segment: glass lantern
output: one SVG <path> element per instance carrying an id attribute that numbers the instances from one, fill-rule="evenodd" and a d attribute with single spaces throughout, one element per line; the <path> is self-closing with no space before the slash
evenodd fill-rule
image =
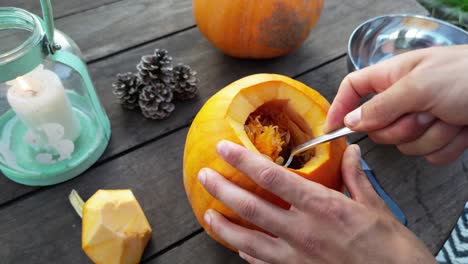
<path id="1" fill-rule="evenodd" d="M 77 176 L 97 161 L 107 147 L 110 137 L 110 123 L 98 99 L 85 65 L 81 59 L 81 52 L 73 41 L 64 34 L 54 29 L 51 8 L 49 0 L 41 0 L 44 20 L 22 9 L 9 7 L 0 9 L 0 169 L 7 177 L 16 182 L 28 185 L 50 185 L 65 181 Z"/>

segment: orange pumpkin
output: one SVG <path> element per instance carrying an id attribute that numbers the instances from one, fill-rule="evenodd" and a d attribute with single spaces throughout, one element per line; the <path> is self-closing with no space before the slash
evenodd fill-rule
<path id="1" fill-rule="evenodd" d="M 264 1 L 242 0 L 193 0 L 193 7 L 194 16 L 199 29 L 211 43 L 228 55 L 243 58 L 271 58 L 285 55 L 293 51 L 303 43 L 318 20 L 323 6 L 323 0 L 274 0 Z"/>
<path id="2" fill-rule="evenodd" d="M 240 144 L 253 151 L 267 156 L 273 160 L 281 159 L 288 155 L 288 151 L 294 146 L 323 133 L 323 127 L 330 104 L 319 93 L 303 84 L 288 77 L 272 74 L 259 74 L 246 77 L 235 82 L 222 89 L 208 100 L 196 116 L 190 128 L 187 138 L 184 153 L 184 185 L 189 200 L 198 221 L 212 237 L 230 248 L 230 246 L 213 235 L 203 220 L 203 216 L 206 210 L 211 208 L 221 213 L 233 222 L 252 229 L 260 229 L 243 220 L 227 207 L 210 195 L 198 181 L 197 176 L 200 169 L 207 167 L 214 169 L 239 186 L 263 198 L 268 201 L 284 208 L 288 208 L 288 204 L 276 196 L 261 188 L 247 176 L 243 174 L 229 165 L 216 154 L 215 145 L 221 140 L 225 139 Z M 340 170 L 341 159 L 346 146 L 345 139 L 341 139 L 320 145 L 306 155 L 296 161 L 296 169 L 289 169 L 305 178 L 319 183 L 336 190 L 342 190 L 342 184 Z"/>

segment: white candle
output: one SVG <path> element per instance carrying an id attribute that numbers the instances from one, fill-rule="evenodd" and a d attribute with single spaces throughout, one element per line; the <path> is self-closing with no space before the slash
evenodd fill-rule
<path id="1" fill-rule="evenodd" d="M 62 126 L 64 130 L 63 138 L 73 141 L 79 137 L 80 131 L 80 125 L 73 112 L 71 105 L 66 96 L 65 90 L 58 76 L 53 72 L 44 68 L 42 64 L 30 72 L 6 83 L 10 86 L 7 93 L 7 98 L 10 105 L 22 122 L 31 130 L 39 133 L 42 126 L 46 124 L 58 124 Z"/>

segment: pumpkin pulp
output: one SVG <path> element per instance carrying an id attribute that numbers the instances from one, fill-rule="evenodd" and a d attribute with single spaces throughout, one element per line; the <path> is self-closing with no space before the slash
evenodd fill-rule
<path id="1" fill-rule="evenodd" d="M 244 127 L 246 133 L 250 140 L 260 153 L 281 166 L 289 156 L 294 147 L 307 141 L 313 138 L 313 134 L 303 119 L 295 113 L 289 106 L 288 100 L 274 100 L 264 104 L 249 115 Z M 306 151 L 295 157 L 290 167 L 294 169 L 300 169 L 314 154 L 314 149 Z"/>

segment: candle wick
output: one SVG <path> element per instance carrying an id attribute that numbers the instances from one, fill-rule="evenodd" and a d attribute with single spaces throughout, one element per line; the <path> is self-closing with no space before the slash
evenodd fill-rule
<path id="1" fill-rule="evenodd" d="M 30 89 L 26 90 L 24 90 L 28 95 L 33 96 L 35 96 L 39 93 L 37 91 Z"/>
<path id="2" fill-rule="evenodd" d="M 22 78 L 24 77 L 18 77 L 17 80 L 18 83 L 20 88 L 25 91 L 29 91 L 32 90 L 28 83 L 25 79 Z"/>
<path id="3" fill-rule="evenodd" d="M 17 83 L 19 84 L 18 88 L 22 91 L 22 95 L 23 94 L 26 96 L 32 97 L 37 96 L 38 92 L 37 90 L 31 87 L 25 79 L 22 78 L 24 77 L 18 77 L 17 79 Z"/>

